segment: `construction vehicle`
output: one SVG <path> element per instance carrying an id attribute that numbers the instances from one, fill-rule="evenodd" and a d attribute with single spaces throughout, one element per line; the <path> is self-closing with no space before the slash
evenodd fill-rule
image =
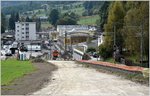
<path id="1" fill-rule="evenodd" d="M 52 54 L 53 54 L 53 60 L 56 60 L 58 58 L 59 54 L 60 53 L 56 50 L 54 50 Z"/>

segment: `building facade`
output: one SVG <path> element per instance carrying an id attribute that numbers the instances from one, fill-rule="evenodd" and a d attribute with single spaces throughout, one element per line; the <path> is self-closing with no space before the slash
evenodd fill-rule
<path id="1" fill-rule="evenodd" d="M 15 22 L 15 38 L 17 41 L 22 40 L 36 40 L 36 22 Z"/>
<path id="2" fill-rule="evenodd" d="M 59 32 L 59 36 L 62 36 L 65 32 L 66 31 L 68 33 L 75 32 L 79 32 L 84 31 L 88 32 L 90 28 L 90 26 L 86 25 L 57 25 L 57 32 Z"/>

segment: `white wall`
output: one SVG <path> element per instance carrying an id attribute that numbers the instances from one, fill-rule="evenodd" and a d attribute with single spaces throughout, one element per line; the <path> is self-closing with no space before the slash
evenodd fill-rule
<path id="1" fill-rule="evenodd" d="M 20 31 L 22 30 L 20 29 L 21 27 L 19 23 L 17 23 L 15 27 L 15 36 L 16 40 L 20 40 L 21 39 L 21 35 L 20 37 L 21 34 Z M 17 27 L 18 26 L 20 27 Z M 18 33 L 18 31 L 19 31 L 19 32 Z"/>
<path id="2" fill-rule="evenodd" d="M 100 35 L 98 38 L 98 46 L 102 44 L 103 42 L 103 35 Z"/>
<path id="3" fill-rule="evenodd" d="M 34 23 L 30 23 L 29 26 L 29 39 L 32 40 L 36 40 L 36 24 Z"/>
<path id="4" fill-rule="evenodd" d="M 89 27 L 86 25 L 58 25 L 57 28 L 57 32 L 59 32 L 59 36 L 62 36 L 65 32 L 66 30 L 67 32 L 73 30 L 71 29 L 75 29 L 77 31 L 89 31 Z"/>
<path id="5" fill-rule="evenodd" d="M 34 22 L 16 22 L 15 25 L 15 39 L 18 40 L 36 40 L 36 23 Z M 26 28 L 29 28 L 29 34 L 27 35 L 26 32 L 27 32 Z M 27 27 L 26 23 L 30 24 L 29 25 L 29 27 Z M 28 37 L 30 38 L 26 38 L 26 36 L 30 36 Z M 18 31 L 19 29 L 19 33 Z M 18 28 L 18 26 L 19 26 L 19 27 Z"/>

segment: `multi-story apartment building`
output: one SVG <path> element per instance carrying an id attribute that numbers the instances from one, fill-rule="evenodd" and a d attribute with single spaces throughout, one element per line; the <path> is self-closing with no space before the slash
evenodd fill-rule
<path id="1" fill-rule="evenodd" d="M 15 38 L 17 41 L 20 40 L 36 40 L 36 22 L 15 22 Z"/>

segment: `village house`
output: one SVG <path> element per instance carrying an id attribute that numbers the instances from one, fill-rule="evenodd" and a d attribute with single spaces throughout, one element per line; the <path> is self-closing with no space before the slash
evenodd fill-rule
<path id="1" fill-rule="evenodd" d="M 75 45 L 82 42 L 88 42 L 89 38 L 91 38 L 96 30 L 96 28 L 92 26 L 84 25 L 59 25 L 57 26 L 57 30 L 59 37 L 59 41 L 61 42 L 62 46 L 65 46 L 65 44 L 69 46 Z"/>

